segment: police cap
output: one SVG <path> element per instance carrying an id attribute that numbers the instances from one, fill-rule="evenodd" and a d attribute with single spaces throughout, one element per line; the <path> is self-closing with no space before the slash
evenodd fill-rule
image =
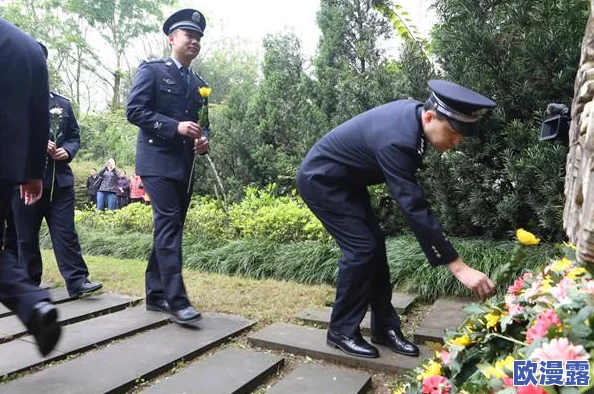
<path id="1" fill-rule="evenodd" d="M 189 30 L 197 32 L 202 36 L 203 36 L 206 26 L 206 21 L 203 15 L 198 10 L 192 9 L 182 9 L 171 15 L 163 24 L 163 32 L 167 35 L 171 34 L 174 30 L 179 29 Z"/>
<path id="2" fill-rule="evenodd" d="M 443 80 L 429 80 L 429 87 L 432 91 L 428 101 L 430 101 L 437 112 L 445 116 L 451 125 L 456 131 L 465 136 L 471 136 L 475 134 L 478 128 L 479 121 L 488 111 L 496 106 L 496 103 L 484 96 L 458 84 Z"/>

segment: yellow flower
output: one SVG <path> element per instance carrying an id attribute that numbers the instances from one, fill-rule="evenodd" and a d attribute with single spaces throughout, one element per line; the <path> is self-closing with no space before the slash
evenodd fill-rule
<path id="1" fill-rule="evenodd" d="M 417 380 L 422 381 L 426 378 L 433 376 L 436 376 L 441 375 L 441 364 L 431 359 L 428 363 L 423 366 L 424 370 L 421 374 L 417 375 Z"/>
<path id="2" fill-rule="evenodd" d="M 538 238 L 533 234 L 521 228 L 516 231 L 516 237 L 521 244 L 527 246 L 531 246 L 538 245 L 540 241 L 540 239 Z"/>
<path id="3" fill-rule="evenodd" d="M 480 368 L 482 373 L 489 379 L 494 378 L 501 379 L 507 375 L 504 369 L 506 369 L 509 371 L 513 371 L 513 364 L 514 358 L 511 356 L 507 356 L 505 359 L 497 361 L 494 366 L 490 366 L 486 368 Z"/>
<path id="4" fill-rule="evenodd" d="M 551 287 L 552 279 L 549 275 L 547 275 L 541 280 L 541 284 L 540 293 L 541 293 L 550 291 Z"/>
<path id="5" fill-rule="evenodd" d="M 500 320 L 503 316 L 506 313 L 501 313 L 497 311 L 493 311 L 484 316 L 485 323 L 487 328 L 492 328 L 496 327 Z"/>
<path id="6" fill-rule="evenodd" d="M 464 335 L 454 338 L 448 341 L 448 344 L 456 346 L 465 347 L 471 344 L 473 342 L 472 341 L 468 334 L 464 334 Z"/>
<path id="7" fill-rule="evenodd" d="M 204 98 L 209 97 L 212 91 L 212 88 L 208 87 L 200 87 L 198 90 L 199 93 L 202 98 Z"/>
<path id="8" fill-rule="evenodd" d="M 572 262 L 568 259 L 564 257 L 560 260 L 556 260 L 551 266 L 551 270 L 554 272 L 559 272 L 564 271 L 570 268 L 572 264 Z"/>
<path id="9" fill-rule="evenodd" d="M 577 277 L 584 275 L 587 273 L 586 269 L 582 267 L 576 267 L 572 269 L 567 273 L 566 277 L 573 280 L 577 279 Z"/>
<path id="10" fill-rule="evenodd" d="M 401 386 L 397 388 L 391 393 L 394 394 L 405 394 L 405 388 Z"/>

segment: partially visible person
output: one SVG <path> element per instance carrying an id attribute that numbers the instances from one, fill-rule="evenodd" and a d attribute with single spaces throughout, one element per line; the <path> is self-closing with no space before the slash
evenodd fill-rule
<path id="1" fill-rule="evenodd" d="M 129 201 L 130 186 L 130 182 L 127 178 L 124 170 L 120 170 L 118 179 L 117 184 L 117 189 L 116 193 L 117 199 L 117 208 L 120 209 L 128 205 Z"/>
<path id="2" fill-rule="evenodd" d="M 0 17 L 0 90 L 0 228 L 4 229 L 15 185 L 20 185 L 19 196 L 28 205 L 34 204 L 41 199 L 43 191 L 42 181 L 48 140 L 49 120 L 48 108 L 49 90 L 48 70 L 43 53 L 37 42 L 11 23 Z M 48 292 L 32 283 L 23 267 L 12 253 L 2 250 L 0 254 L 0 302 L 15 313 L 35 339 L 40 352 L 44 357 L 53 350 L 61 335 L 61 327 L 58 321 L 58 311 L 52 303 Z"/>
<path id="3" fill-rule="evenodd" d="M 138 176 L 135 171 L 130 178 L 129 183 L 130 181 L 130 202 L 144 202 L 144 198 L 145 192 L 140 176 Z"/>
<path id="4" fill-rule="evenodd" d="M 39 245 L 39 235 L 42 221 L 45 217 L 48 227 L 54 253 L 58 267 L 66 283 L 67 290 L 71 296 L 78 296 L 99 290 L 103 285 L 89 280 L 89 271 L 83 258 L 74 220 L 75 204 L 74 177 L 69 164 L 75 156 L 80 146 L 79 127 L 70 101 L 57 93 L 50 92 L 48 109 L 50 117 L 55 117 L 53 135 L 47 143 L 47 165 L 43 182 L 43 196 L 37 203 L 30 205 L 24 204 L 17 190 L 13 195 L 12 205 L 18 248 L 18 259 L 27 269 L 31 280 L 39 286 L 41 282 L 43 269 L 42 258 Z M 46 55 L 48 51 L 42 46 Z"/>
<path id="5" fill-rule="evenodd" d="M 97 209 L 101 211 L 105 210 L 106 208 L 110 210 L 115 210 L 117 206 L 117 192 L 118 172 L 114 158 L 109 158 L 104 168 L 100 170 L 98 174 L 102 179 L 97 196 Z"/>
<path id="6" fill-rule="evenodd" d="M 159 311 L 171 314 L 172 320 L 180 324 L 190 324 L 200 320 L 201 314 L 191 305 L 184 283 L 182 273 L 182 236 L 186 215 L 191 197 L 191 170 L 195 155 L 206 153 L 208 149 L 207 124 L 202 129 L 198 122 L 198 112 L 204 103 L 198 93 L 198 88 L 207 84 L 189 67 L 200 51 L 200 43 L 206 24 L 204 17 L 198 10 L 184 9 L 173 14 L 164 22 L 163 29 L 171 47 L 171 58 L 144 62 L 139 66 L 130 91 L 127 108 L 127 119 L 139 128 L 136 161 L 136 169 L 152 202 L 154 226 L 154 241 L 146 272 L 146 305 L 148 310 Z"/>
<path id="7" fill-rule="evenodd" d="M 93 168 L 90 173 L 90 176 L 88 177 L 86 182 L 87 194 L 88 199 L 87 202 L 89 205 L 93 206 L 97 204 L 97 195 L 102 178 L 99 177 L 95 168 Z"/>

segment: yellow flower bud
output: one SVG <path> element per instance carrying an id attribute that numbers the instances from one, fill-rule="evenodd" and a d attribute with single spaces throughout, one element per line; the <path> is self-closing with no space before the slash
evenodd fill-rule
<path id="1" fill-rule="evenodd" d="M 539 244 L 540 243 L 540 239 L 538 238 L 533 234 L 521 228 L 516 231 L 516 237 L 520 243 L 521 244 L 527 246 L 534 246 Z"/>
<path id="2" fill-rule="evenodd" d="M 212 88 L 208 87 L 200 87 L 198 90 L 199 93 L 202 98 L 206 98 L 209 97 L 212 92 Z"/>

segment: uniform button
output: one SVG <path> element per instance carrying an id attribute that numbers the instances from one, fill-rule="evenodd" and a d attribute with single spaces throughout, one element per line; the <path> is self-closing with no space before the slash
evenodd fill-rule
<path id="1" fill-rule="evenodd" d="M 154 142 L 153 139 L 149 139 L 148 141 L 150 145 L 151 144 Z"/>
<path id="2" fill-rule="evenodd" d="M 171 92 L 171 90 L 169 89 L 166 91 Z"/>
<path id="3" fill-rule="evenodd" d="M 188 112 L 188 110 L 185 110 L 186 115 Z"/>

